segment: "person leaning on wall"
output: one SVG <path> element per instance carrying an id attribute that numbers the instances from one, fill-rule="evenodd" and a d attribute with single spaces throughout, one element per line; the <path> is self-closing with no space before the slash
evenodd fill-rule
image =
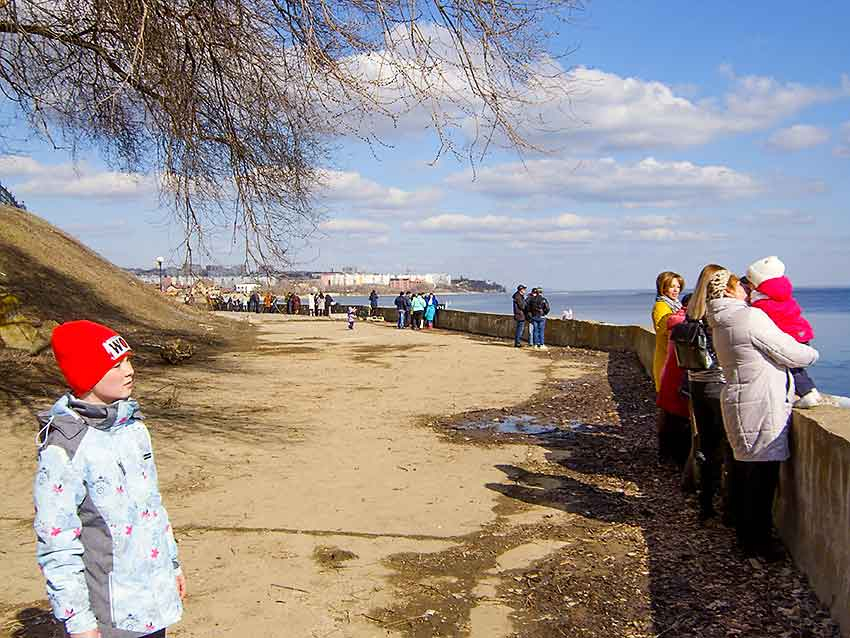
<path id="1" fill-rule="evenodd" d="M 716 272 L 709 280 L 707 286 L 707 317 L 712 330 L 714 347 L 724 372 L 726 383 L 720 396 L 725 430 L 735 458 L 734 475 L 736 498 L 736 531 L 739 544 L 746 555 L 773 560 L 783 556 L 784 552 L 772 535 L 772 509 L 779 471 L 779 463 L 790 458 L 788 438 L 795 387 L 791 369 L 812 365 L 818 359 L 818 352 L 782 331 L 764 312 L 748 305 L 746 292 L 735 275 L 724 269 Z"/>

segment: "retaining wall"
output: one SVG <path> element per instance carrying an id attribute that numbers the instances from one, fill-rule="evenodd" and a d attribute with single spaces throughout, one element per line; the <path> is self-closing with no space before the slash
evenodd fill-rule
<path id="1" fill-rule="evenodd" d="M 782 465 L 775 515 L 777 527 L 796 564 L 805 572 L 820 599 L 830 607 L 833 618 L 840 623 L 843 637 L 850 638 L 850 413 L 846 410 L 822 407 L 812 410 L 794 411 L 791 435 L 791 459 Z M 647 373 L 651 375 L 656 336 L 646 328 L 573 320 L 547 319 L 544 341 L 549 345 L 570 346 L 609 351 L 631 351 L 637 355 Z M 514 339 L 515 323 L 511 315 L 448 310 L 440 310 L 434 324 L 439 328 L 507 339 Z M 393 308 L 378 308 L 376 312 L 388 322 L 397 322 L 397 311 Z"/>

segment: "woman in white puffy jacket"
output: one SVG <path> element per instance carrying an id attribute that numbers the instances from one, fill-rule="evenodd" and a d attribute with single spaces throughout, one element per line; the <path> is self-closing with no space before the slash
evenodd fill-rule
<path id="1" fill-rule="evenodd" d="M 738 542 L 747 554 L 775 558 L 780 550 L 772 542 L 772 505 L 778 478 L 779 462 L 789 459 L 788 433 L 795 390 L 790 368 L 808 367 L 818 359 L 818 351 L 797 341 L 779 329 L 763 311 L 748 305 L 746 292 L 737 277 L 726 270 L 720 270 L 709 280 L 707 316 L 712 330 L 714 347 L 726 380 L 721 399 L 724 427 L 735 458 L 734 477 Z"/>

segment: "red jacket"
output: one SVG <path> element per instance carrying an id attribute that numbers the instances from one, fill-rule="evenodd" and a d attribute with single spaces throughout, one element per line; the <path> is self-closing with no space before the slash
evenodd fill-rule
<path id="1" fill-rule="evenodd" d="M 660 389 L 657 395 L 656 404 L 667 412 L 685 418 L 689 417 L 689 406 L 687 398 L 681 395 L 680 391 L 685 371 L 678 366 L 674 347 L 668 342 L 668 350 L 661 377 Z M 675 326 L 684 321 L 685 317 L 685 309 L 683 308 L 677 312 L 670 315 L 667 320 L 668 333 Z"/>
<path id="2" fill-rule="evenodd" d="M 783 276 L 770 279 L 761 283 L 752 296 L 753 301 L 751 305 L 764 311 L 782 331 L 795 338 L 798 342 L 805 343 L 811 341 L 814 335 L 811 325 L 802 315 L 801 307 L 793 297 L 793 286 L 787 277 Z"/>

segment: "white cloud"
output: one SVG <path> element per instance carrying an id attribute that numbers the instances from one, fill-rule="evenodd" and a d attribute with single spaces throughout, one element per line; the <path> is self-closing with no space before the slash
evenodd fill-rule
<path id="1" fill-rule="evenodd" d="M 710 233 L 689 231 L 672 228 L 650 228 L 637 231 L 624 231 L 623 238 L 628 239 L 633 239 L 645 241 L 671 242 L 696 241 L 712 241 L 722 238 L 722 235 Z"/>
<path id="2" fill-rule="evenodd" d="M 56 196 L 79 198 L 127 198 L 154 193 L 157 189 L 156 183 L 152 178 L 139 174 L 95 170 L 85 163 L 49 165 L 41 163 L 30 157 L 8 155 L 0 157 L 0 175 L 11 178 L 10 185 L 16 194 L 51 197 Z M 22 182 L 14 178 L 23 178 Z"/>
<path id="3" fill-rule="evenodd" d="M 364 219 L 334 219 L 323 222 L 319 226 L 320 230 L 330 233 L 344 233 L 367 234 L 384 233 L 390 229 L 386 224 Z"/>
<path id="4" fill-rule="evenodd" d="M 692 85 L 673 86 L 649 79 L 629 77 L 582 66 L 566 70 L 557 59 L 542 57 L 524 66 L 530 77 L 525 83 L 508 82 L 504 69 L 478 78 L 486 92 L 512 92 L 516 100 L 503 103 L 500 115 L 507 115 L 522 138 L 547 150 L 610 151 L 629 149 L 681 148 L 704 144 L 720 137 L 762 130 L 773 126 L 811 106 L 850 97 L 850 80 L 846 75 L 834 86 L 812 86 L 765 76 L 737 75 L 730 66 L 720 69 L 729 84 L 724 94 L 697 99 L 698 89 Z M 406 26 L 399 26 L 391 35 L 398 50 L 393 55 L 385 50 L 350 58 L 344 62 L 370 86 L 376 108 L 351 108 L 341 115 L 351 129 L 386 140 L 438 130 L 453 149 L 486 139 L 494 116 L 472 92 L 451 43 L 451 35 L 443 28 L 430 23 L 416 25 L 427 41 L 427 49 L 437 52 L 433 68 L 425 74 L 410 63 L 412 38 Z M 466 51 L 473 62 L 485 59 L 474 43 L 467 43 Z M 497 146 L 510 146 L 504 136 L 497 135 L 490 141 Z"/>
<path id="5" fill-rule="evenodd" d="M 415 191 L 407 191 L 394 187 L 385 186 L 364 177 L 356 172 L 325 170 L 320 175 L 321 188 L 318 193 L 319 199 L 326 202 L 342 202 L 358 210 L 379 213 L 415 212 L 433 205 L 442 197 L 440 191 L 432 187 Z"/>
<path id="6" fill-rule="evenodd" d="M 841 124 L 839 135 L 839 145 L 834 148 L 834 155 L 838 157 L 850 158 L 850 120 Z"/>
<path id="7" fill-rule="evenodd" d="M 816 215 L 811 213 L 795 209 L 776 208 L 762 210 L 743 216 L 740 221 L 760 227 L 791 226 L 797 226 L 800 224 L 812 224 L 816 222 Z"/>
<path id="8" fill-rule="evenodd" d="M 641 216 L 630 216 L 623 219 L 625 225 L 631 227 L 645 228 L 650 227 L 668 227 L 675 226 L 681 222 L 680 217 L 669 215 L 645 215 Z"/>
<path id="9" fill-rule="evenodd" d="M 40 174 L 44 172 L 44 167 L 31 157 L 15 155 L 0 156 L 0 176 L 7 177 L 18 177 L 30 175 Z"/>
<path id="10" fill-rule="evenodd" d="M 562 238 L 570 237 L 571 231 L 558 229 L 585 227 L 599 225 L 604 221 L 597 218 L 583 217 L 573 214 L 564 214 L 553 217 L 541 218 L 525 218 L 496 215 L 473 216 L 461 214 L 441 214 L 426 218 L 417 222 L 409 222 L 404 226 L 409 229 L 416 229 L 428 232 L 453 232 L 476 233 L 479 238 L 489 238 L 493 232 L 497 236 L 508 235 L 517 231 L 523 232 L 538 229 L 548 229 L 549 234 L 558 234 Z M 581 234 L 576 230 L 576 238 Z"/>
<path id="11" fill-rule="evenodd" d="M 650 157 L 632 164 L 622 164 L 611 158 L 579 160 L 571 159 L 553 159 L 531 160 L 524 163 L 509 163 L 479 170 L 474 178 L 470 170 L 450 176 L 446 181 L 452 186 L 500 198 L 519 198 L 533 196 L 592 202 L 615 202 L 627 207 L 667 207 L 690 203 L 732 199 L 752 196 L 760 192 L 763 187 L 753 178 L 724 166 L 702 166 L 687 162 L 663 162 Z"/>
<path id="12" fill-rule="evenodd" d="M 560 100 L 550 88 L 547 95 L 537 94 L 530 99 L 525 115 L 514 112 L 515 116 L 528 122 L 543 122 L 542 130 L 524 129 L 528 135 L 545 147 L 561 144 L 572 149 L 608 150 L 664 148 L 680 148 L 704 144 L 720 137 L 762 130 L 795 115 L 809 106 L 850 97 L 850 81 L 845 75 L 836 87 L 816 87 L 795 83 L 784 83 L 774 78 L 759 76 L 738 77 L 729 71 L 730 87 L 725 95 L 701 100 L 686 97 L 664 83 L 608 73 L 601 70 L 578 67 L 563 76 Z"/>
<path id="13" fill-rule="evenodd" d="M 781 151 L 797 151 L 813 147 L 824 143 L 828 141 L 830 137 L 829 130 L 811 125 L 798 124 L 777 131 L 768 139 L 767 144 L 770 149 Z"/>

